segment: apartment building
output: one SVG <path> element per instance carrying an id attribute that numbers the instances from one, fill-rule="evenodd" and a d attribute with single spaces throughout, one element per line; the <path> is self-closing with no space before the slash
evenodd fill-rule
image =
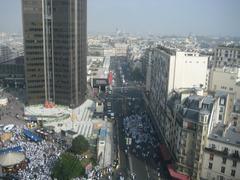
<path id="1" fill-rule="evenodd" d="M 240 68 L 233 67 L 235 68 L 228 67 L 224 67 L 222 68 L 215 68 L 211 69 L 209 79 L 209 86 L 208 90 L 211 91 L 215 92 L 216 91 L 223 91 L 231 93 L 234 93 L 236 98 L 240 99 Z"/>
<path id="2" fill-rule="evenodd" d="M 229 46 L 223 45 L 221 45 L 217 47 L 214 52 L 213 65 L 214 67 L 218 67 L 221 68 L 226 66 L 231 67 L 240 67 L 240 46 L 228 45 Z"/>
<path id="3" fill-rule="evenodd" d="M 208 131 L 208 123 L 211 117 L 212 110 L 214 102 L 214 98 L 211 96 L 202 96 L 196 94 L 196 90 L 190 89 L 185 89 L 187 90 L 172 93 L 168 101 L 166 119 L 165 123 L 166 128 L 164 136 L 169 149 L 176 160 L 175 167 L 177 171 L 190 176 L 192 180 L 193 179 L 199 179 L 202 163 L 201 157 L 203 156 L 204 145 L 206 142 L 206 135 Z"/>
<path id="4" fill-rule="evenodd" d="M 208 129 L 207 138 L 202 159 L 201 179 L 216 180 L 239 180 L 240 174 L 239 175 L 240 167 L 240 158 L 239 154 L 240 148 L 240 101 L 234 98 L 233 93 L 227 93 L 223 91 L 216 91 L 215 96 L 215 101 L 212 112 L 211 118 L 209 121 Z"/>
<path id="5" fill-rule="evenodd" d="M 231 123 L 227 126 L 219 123 L 213 128 L 208 137 L 208 140 L 205 148 L 204 149 L 203 163 L 201 175 L 201 179 L 212 180 L 240 180 L 240 155 L 239 157 L 240 149 L 240 130 L 239 125 L 235 123 Z"/>
<path id="6" fill-rule="evenodd" d="M 203 57 L 196 53 L 184 52 L 180 52 L 160 46 L 153 49 L 151 55 L 151 71 L 150 75 L 149 105 L 153 115 L 157 121 L 155 122 L 164 135 L 165 133 L 165 125 L 167 124 L 166 119 L 167 100 L 169 96 L 172 91 L 180 88 L 184 88 L 199 87 L 206 88 L 208 83 L 207 82 L 207 71 L 208 57 L 204 56 Z"/>
<path id="7" fill-rule="evenodd" d="M 116 43 L 114 44 L 115 52 L 115 56 L 123 57 L 127 57 L 128 53 L 128 47 L 129 45 L 125 43 Z"/>

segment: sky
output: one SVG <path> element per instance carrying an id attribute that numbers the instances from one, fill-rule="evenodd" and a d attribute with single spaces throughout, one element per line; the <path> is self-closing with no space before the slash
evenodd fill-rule
<path id="1" fill-rule="evenodd" d="M 240 36 L 240 0 L 88 0 L 88 32 L 93 33 L 106 33 L 115 32 L 118 28 L 124 32 L 142 34 L 174 35 L 187 35 L 191 33 L 198 35 L 230 36 Z M 0 31 L 7 32 L 22 32 L 21 0 L 0 0 Z"/>

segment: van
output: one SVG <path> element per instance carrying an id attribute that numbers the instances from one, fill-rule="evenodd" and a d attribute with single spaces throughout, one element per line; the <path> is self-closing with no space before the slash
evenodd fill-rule
<path id="1" fill-rule="evenodd" d="M 114 120 L 114 113 L 112 113 L 110 115 L 112 120 L 113 118 Z"/>

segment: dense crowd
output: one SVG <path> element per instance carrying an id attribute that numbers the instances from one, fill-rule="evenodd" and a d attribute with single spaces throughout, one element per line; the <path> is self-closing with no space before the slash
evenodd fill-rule
<path id="1" fill-rule="evenodd" d="M 159 146 L 160 144 L 156 134 L 150 122 L 150 118 L 148 116 L 145 112 L 141 112 L 140 114 L 134 114 L 125 118 L 124 119 L 123 123 L 124 127 L 124 131 L 127 138 L 131 138 L 131 144 L 128 144 L 127 146 L 126 153 L 129 149 L 135 156 L 146 159 L 151 159 L 155 161 L 155 163 L 158 163 L 160 158 L 159 155 Z"/>
<path id="2" fill-rule="evenodd" d="M 38 143 L 30 142 L 20 142 L 20 146 L 24 148 L 26 155 L 26 157 L 29 161 L 27 168 L 24 170 L 19 171 L 18 174 L 19 175 L 21 179 L 40 179 L 38 180 L 45 179 L 50 179 L 51 173 L 51 169 L 56 161 L 58 157 L 61 153 L 61 150 L 52 143 L 44 140 Z"/>
<path id="3" fill-rule="evenodd" d="M 56 143 L 54 143 L 51 141 L 42 140 L 41 142 L 35 143 L 37 142 L 32 142 L 27 139 L 23 136 L 22 131 L 23 127 L 14 127 L 14 129 L 12 129 L 13 135 L 13 136 L 10 141 L 5 142 L 4 144 L 4 148 L 9 148 L 19 146 L 22 148 L 28 162 L 26 169 L 19 170 L 17 175 L 16 176 L 20 179 L 26 180 L 31 179 L 40 180 L 44 179 L 45 180 L 51 179 L 51 169 L 63 150 L 62 147 L 58 147 Z"/>

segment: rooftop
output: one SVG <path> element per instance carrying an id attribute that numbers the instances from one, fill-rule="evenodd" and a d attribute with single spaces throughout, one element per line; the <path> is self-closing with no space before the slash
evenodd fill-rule
<path id="1" fill-rule="evenodd" d="M 178 112 L 185 118 L 192 121 L 196 123 L 198 123 L 199 119 L 199 114 L 210 114 L 212 106 L 211 105 L 214 101 L 213 97 L 211 96 L 205 96 L 207 97 L 196 95 L 191 95 L 185 99 L 181 105 L 181 107 Z M 202 104 L 207 105 L 206 107 L 202 108 Z"/>
<path id="2" fill-rule="evenodd" d="M 220 45 L 216 48 L 236 48 L 240 49 L 240 46 L 238 45 L 232 44 L 226 45 L 222 44 L 224 45 Z"/>
<path id="3" fill-rule="evenodd" d="M 240 131 L 238 131 L 236 127 L 231 124 L 228 126 L 224 125 L 220 123 L 215 126 L 217 127 L 214 127 L 210 135 L 209 134 L 209 139 L 215 140 L 218 141 L 225 143 L 226 143 L 239 146 L 240 148 Z"/>
<path id="4" fill-rule="evenodd" d="M 215 93 L 215 97 L 227 97 L 229 93 L 228 92 L 224 92 L 224 91 L 217 90 Z"/>
<path id="5" fill-rule="evenodd" d="M 158 47 L 157 45 L 157 49 L 161 50 L 165 52 L 170 55 L 176 55 L 176 50 L 172 49 L 159 45 Z"/>

